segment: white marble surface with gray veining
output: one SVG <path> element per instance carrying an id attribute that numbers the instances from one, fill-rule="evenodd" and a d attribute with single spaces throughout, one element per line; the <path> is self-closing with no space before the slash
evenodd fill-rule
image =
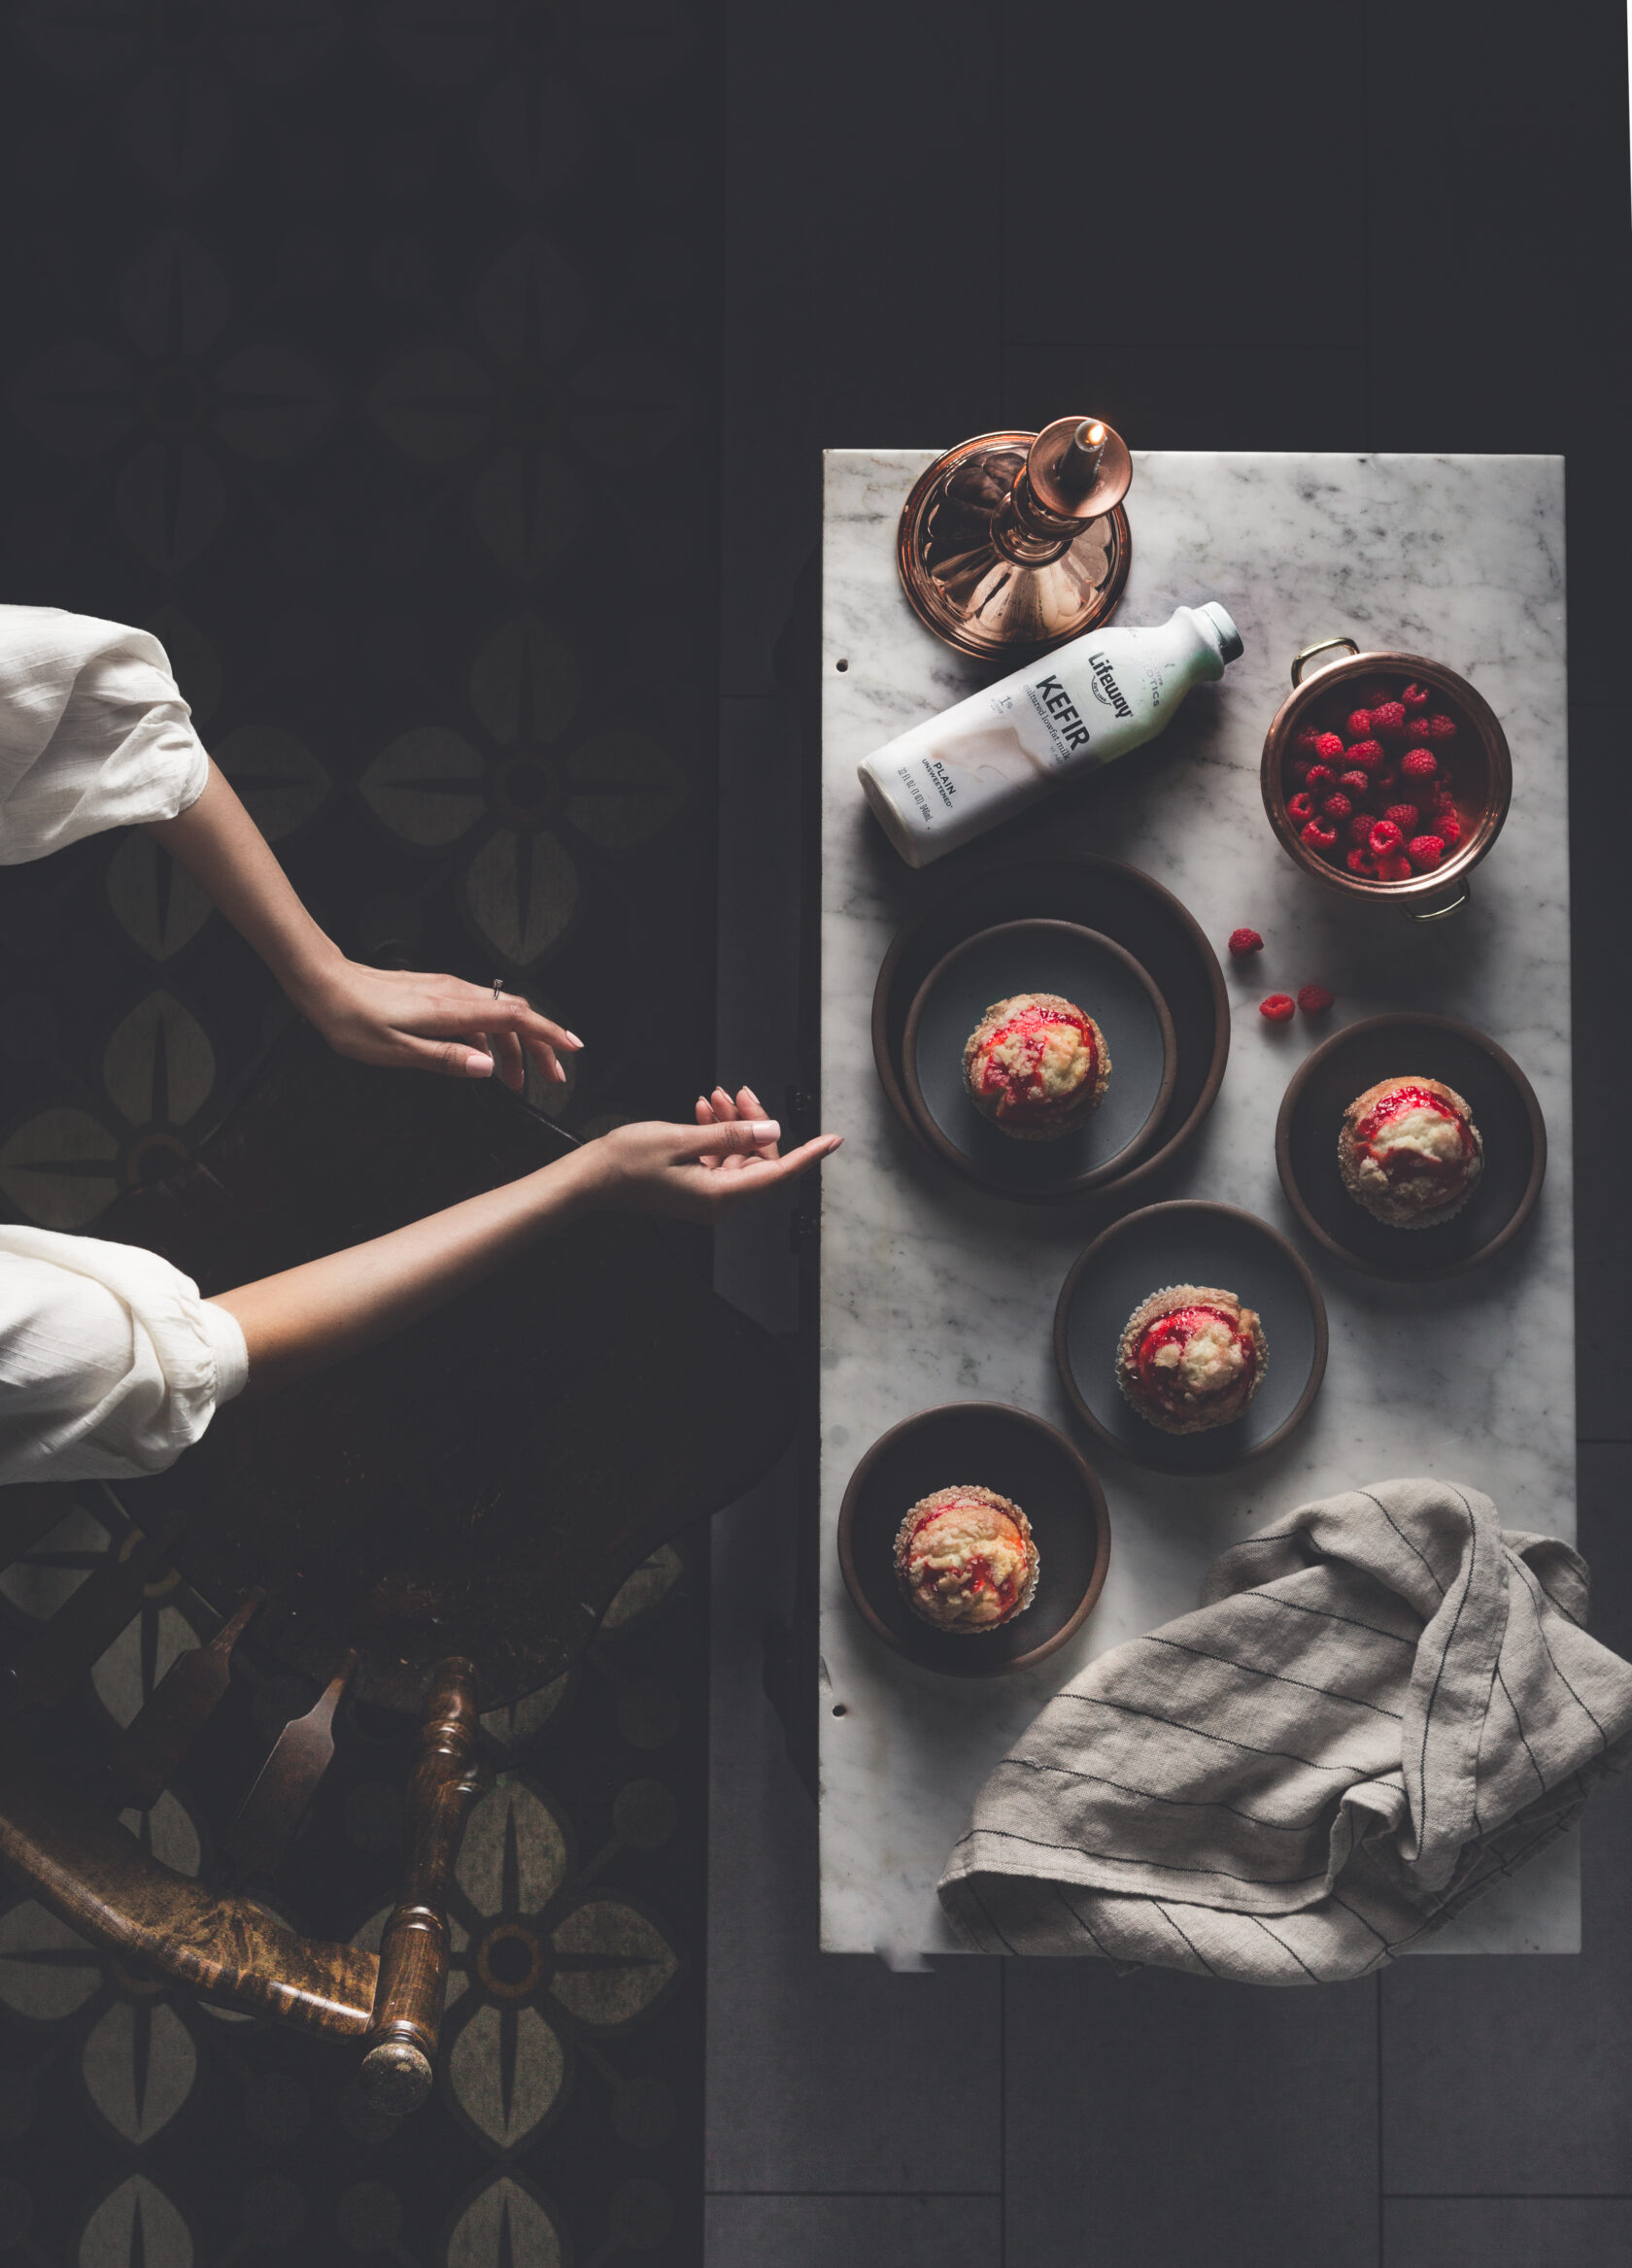
<path id="1" fill-rule="evenodd" d="M 1017 849 L 1046 829 L 1143 866 L 1178 894 L 1215 942 L 1235 1007 L 1232 1054 L 1218 1104 L 1180 1166 L 1150 1195 L 1203 1195 L 1250 1208 L 1295 1236 L 1323 1285 L 1332 1328 L 1328 1376 L 1308 1421 L 1277 1452 L 1222 1479 L 1158 1477 L 1084 1442 L 1105 1484 L 1113 1534 L 1108 1580 L 1084 1632 L 1032 1674 L 990 1680 L 941 1679 L 884 1649 L 849 1607 L 833 1543 L 839 1504 L 854 1463 L 880 1432 L 919 1408 L 955 1398 L 1009 1401 L 1071 1429 L 1049 1351 L 1054 1298 L 1085 1236 L 1069 1211 L 1020 1207 L 962 1186 L 907 1144 L 871 1067 L 868 1009 L 889 938 L 935 876 L 911 877 L 867 814 L 854 771 L 860 758 L 981 680 L 917 625 L 897 586 L 893 542 L 901 503 L 931 452 L 829 453 L 824 549 L 823 1122 L 848 1138 L 822 1177 L 822 1943 L 904 1963 L 952 1947 L 933 1889 L 980 1780 L 1048 1696 L 1096 1654 L 1196 1605 L 1204 1570 L 1221 1548 L 1296 1503 L 1385 1475 L 1437 1473 L 1485 1488 L 1512 1528 L 1575 1533 L 1563 461 L 1554 457 L 1138 454 L 1129 506 L 1135 553 L 1118 624 L 1158 624 L 1180 602 L 1221 599 L 1241 627 L 1246 651 L 1219 685 L 1197 688 L 1164 736 L 988 840 Z M 1454 1012 L 1497 1037 L 1532 1078 L 1548 1126 L 1548 1174 L 1532 1229 L 1489 1268 L 1425 1290 L 1366 1281 L 1329 1261 L 1295 1228 L 1274 1168 L 1275 1117 L 1291 1069 L 1335 1024 L 1404 1005 Z M 1505 725 L 1515 763 L 1512 815 L 1461 916 L 1423 930 L 1392 912 L 1356 909 L 1295 869 L 1272 837 L 1257 787 L 1261 745 L 1298 648 L 1334 633 L 1440 659 L 1476 684 Z M 1435 1950 L 1568 1951 L 1579 1948 L 1578 1856 L 1569 1837 L 1435 1940 Z M 1257 1000 L 1311 980 L 1331 985 L 1339 1006 L 1321 1026 L 1266 1027 Z M 1241 923 L 1262 931 L 1268 950 L 1240 972 L 1222 947 Z"/>

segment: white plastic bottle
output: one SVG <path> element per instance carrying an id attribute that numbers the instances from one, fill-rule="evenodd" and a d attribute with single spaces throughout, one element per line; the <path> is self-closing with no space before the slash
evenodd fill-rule
<path id="1" fill-rule="evenodd" d="M 1160 627 L 1092 630 L 886 744 L 858 766 L 864 793 L 895 848 L 914 868 L 924 866 L 1015 813 L 1061 783 L 1119 758 L 1162 731 L 1193 684 L 1217 678 L 1243 650 L 1241 635 L 1223 606 L 1209 601 L 1196 608 L 1181 606 Z"/>

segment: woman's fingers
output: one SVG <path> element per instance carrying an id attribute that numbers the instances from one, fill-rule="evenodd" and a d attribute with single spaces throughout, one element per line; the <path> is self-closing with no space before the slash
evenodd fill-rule
<path id="1" fill-rule="evenodd" d="M 843 1137 L 834 1134 L 816 1136 L 783 1156 L 768 1160 L 751 1156 L 740 1159 L 738 1171 L 720 1178 L 716 1202 L 728 1202 L 799 1177 L 841 1146 Z"/>
<path id="2" fill-rule="evenodd" d="M 737 1091 L 736 1105 L 741 1117 L 764 1121 L 768 1115 L 753 1090 L 745 1085 Z M 758 1154 L 768 1161 L 776 1158 L 778 1153 L 776 1142 L 771 1142 L 761 1147 Z"/>
<path id="3" fill-rule="evenodd" d="M 423 1039 L 410 1034 L 398 1034 L 396 1060 L 403 1064 L 456 1077 L 479 1079 L 493 1077 L 495 1067 L 493 1057 L 460 1039 L 438 1040 Z"/>
<path id="4" fill-rule="evenodd" d="M 780 1131 L 774 1121 L 733 1119 L 691 1130 L 676 1130 L 681 1135 L 674 1162 L 737 1159 L 750 1155 L 764 1143 L 776 1141 Z M 717 1100 L 712 1106 L 718 1112 Z"/>
<path id="5" fill-rule="evenodd" d="M 513 1092 L 523 1092 L 526 1082 L 526 1069 L 521 1041 L 513 1030 L 499 1030 L 489 1033 L 495 1067 L 504 1084 Z"/>

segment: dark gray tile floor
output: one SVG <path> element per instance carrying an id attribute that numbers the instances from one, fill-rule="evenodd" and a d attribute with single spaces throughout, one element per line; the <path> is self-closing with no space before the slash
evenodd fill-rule
<path id="1" fill-rule="evenodd" d="M 1627 1248 L 1624 1161 L 1632 958 L 1617 840 L 1632 723 L 1622 684 L 1632 349 L 1623 11 L 1612 0 L 1553 12 L 1523 40 L 1471 39 L 1451 0 L 1346 0 L 1322 12 L 1282 0 L 1246 12 L 1085 12 L 1068 0 L 959 1 L 925 19 L 889 0 L 768 12 L 736 2 L 730 41 L 724 636 L 726 854 L 722 868 L 721 1052 L 797 1079 L 798 769 L 811 728 L 791 671 L 790 617 L 813 596 L 821 447 L 940 443 L 1092 401 L 1140 446 L 1568 452 L 1577 1012 L 1581 1527 L 1602 1636 L 1632 1651 L 1632 1305 L 1619 1297 Z M 1122 2268 L 1609 2268 L 1632 2255 L 1632 1787 L 1601 1792 L 1583 1829 L 1584 1950 L 1578 1959 L 1411 1958 L 1377 1983 L 1335 1991 L 1236 1994 L 1172 1975 L 1118 1980 L 1094 1968 L 957 1961 L 914 1977 L 815 1952 L 815 1815 L 763 1685 L 765 1622 L 792 1616 L 799 1512 L 794 1472 L 716 1527 L 709 2147 L 709 2268 L 1075 2268 L 1101 2258 Z M 797 1269 L 782 1219 L 722 1242 L 720 1282 L 781 1330 L 799 1318 Z"/>

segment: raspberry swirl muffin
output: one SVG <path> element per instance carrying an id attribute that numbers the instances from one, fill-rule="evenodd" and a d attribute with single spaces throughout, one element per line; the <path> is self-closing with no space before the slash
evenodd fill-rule
<path id="1" fill-rule="evenodd" d="M 896 1540 L 894 1562 L 901 1592 L 914 1612 L 938 1629 L 957 1634 L 974 1634 L 999 1627 L 1024 1611 L 1034 1601 L 1038 1575 L 1038 1554 L 1026 1513 L 1010 1500 L 980 1485 L 940 1488 L 917 1502 L 903 1518 Z"/>
<path id="2" fill-rule="evenodd" d="M 990 1006 L 964 1047 L 965 1085 L 977 1110 L 1003 1133 L 1019 1140 L 1052 1140 L 1081 1126 L 1100 1105 L 1107 1087 L 1111 1066 L 1103 1032 L 1095 1020 L 1070 1000 L 1056 995 L 1032 993 L 1015 996 Z"/>
<path id="3" fill-rule="evenodd" d="M 1354 1099 L 1344 1114 L 1338 1139 L 1340 1171 L 1347 1193 L 1379 1222 L 1405 1229 L 1427 1228 L 1451 1219 L 1467 1202 L 1482 1171 L 1483 1144 L 1467 1101 L 1452 1088 L 1428 1077 L 1401 1076 L 1378 1082 Z"/>
<path id="4" fill-rule="evenodd" d="M 1268 1368 L 1267 1344 L 1258 1315 L 1228 1290 L 1188 1284 L 1169 1287 L 1151 1295 L 1130 1317 L 1118 1343 L 1116 1374 L 1124 1397 L 1141 1417 L 1162 1431 L 1176 1435 L 1194 1434 L 1229 1424 L 1241 1415 L 1257 1394 Z"/>

